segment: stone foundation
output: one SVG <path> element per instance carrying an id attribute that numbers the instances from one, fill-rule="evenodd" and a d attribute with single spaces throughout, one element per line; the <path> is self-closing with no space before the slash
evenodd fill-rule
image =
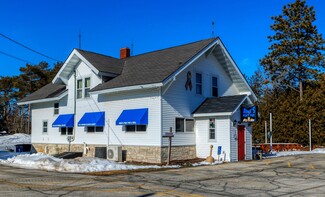
<path id="1" fill-rule="evenodd" d="M 157 164 L 167 162 L 168 152 L 168 147 L 148 146 L 123 146 L 122 151 L 126 154 L 125 157 L 126 161 L 134 162 L 155 163 Z M 184 160 L 196 158 L 196 146 L 173 146 L 171 150 L 171 160 Z M 68 152 L 69 146 L 68 144 L 33 144 L 33 148 L 38 152 L 40 152 L 52 155 L 57 154 L 64 152 Z M 87 154 L 82 155 L 88 157 L 95 157 L 95 147 L 107 147 L 104 145 L 97 145 L 87 144 L 87 151 L 86 149 Z M 71 144 L 70 151 L 73 152 L 84 152 L 84 144 Z"/>

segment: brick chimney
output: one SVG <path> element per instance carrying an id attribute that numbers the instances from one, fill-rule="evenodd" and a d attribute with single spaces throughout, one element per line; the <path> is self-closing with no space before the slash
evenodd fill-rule
<path id="1" fill-rule="evenodd" d="M 120 51 L 120 59 L 124 59 L 125 58 L 130 57 L 130 48 L 126 48 L 128 47 L 124 48 L 121 48 Z"/>

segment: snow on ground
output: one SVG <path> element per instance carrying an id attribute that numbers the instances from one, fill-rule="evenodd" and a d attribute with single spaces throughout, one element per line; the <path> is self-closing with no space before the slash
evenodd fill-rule
<path id="1" fill-rule="evenodd" d="M 171 166 L 163 166 L 163 167 L 155 165 L 148 165 L 144 166 L 136 165 L 130 165 L 122 163 L 115 162 L 104 159 L 96 158 L 81 157 L 74 159 L 61 159 L 57 158 L 41 153 L 35 153 L 37 154 L 25 155 L 19 155 L 15 157 L 4 160 L 0 160 L 0 164 L 17 167 L 23 168 L 34 169 L 38 169 L 51 171 L 68 172 L 95 172 L 102 171 L 125 170 L 145 169 L 152 168 L 177 168 L 180 167 L 175 165 Z"/>
<path id="2" fill-rule="evenodd" d="M 16 133 L 18 134 L 8 135 L 0 136 L 0 151 L 3 150 L 10 149 L 15 150 L 15 145 L 18 144 L 30 144 L 31 142 L 31 140 L 30 135 L 21 133 Z"/>
<path id="3" fill-rule="evenodd" d="M 274 152 L 273 155 L 267 156 L 268 157 L 277 157 L 290 156 L 294 155 L 311 154 L 325 154 L 325 148 L 317 148 L 311 151 L 286 151 L 278 152 Z"/>

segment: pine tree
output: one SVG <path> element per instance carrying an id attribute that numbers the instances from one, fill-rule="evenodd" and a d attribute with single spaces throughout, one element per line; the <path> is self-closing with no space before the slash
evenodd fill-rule
<path id="1" fill-rule="evenodd" d="M 268 77 L 275 86 L 283 86 L 290 87 L 294 89 L 299 89 L 300 100 L 303 100 L 304 83 L 315 78 L 319 73 L 319 71 L 325 69 L 324 57 L 323 53 L 325 49 L 324 46 L 325 41 L 322 37 L 322 35 L 318 33 L 317 28 L 313 23 L 316 19 L 315 15 L 315 11 L 313 7 L 307 5 L 305 0 L 296 0 L 294 3 L 284 6 L 282 12 L 279 16 L 271 17 L 274 23 L 270 28 L 276 33 L 273 35 L 268 37 L 270 43 L 269 52 L 260 62 L 264 68 Z"/>

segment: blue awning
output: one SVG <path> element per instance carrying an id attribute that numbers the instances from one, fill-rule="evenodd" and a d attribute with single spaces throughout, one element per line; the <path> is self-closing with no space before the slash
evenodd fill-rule
<path id="1" fill-rule="evenodd" d="M 147 125 L 148 123 L 148 108 L 143 108 L 141 109 L 137 109 L 123 110 L 119 117 L 116 121 L 116 125 Z"/>
<path id="2" fill-rule="evenodd" d="M 105 124 L 105 112 L 88 112 L 90 113 L 85 113 L 78 123 L 78 126 L 104 126 Z"/>
<path id="3" fill-rule="evenodd" d="M 74 127 L 74 114 L 63 114 L 59 115 L 52 125 L 52 127 Z"/>

